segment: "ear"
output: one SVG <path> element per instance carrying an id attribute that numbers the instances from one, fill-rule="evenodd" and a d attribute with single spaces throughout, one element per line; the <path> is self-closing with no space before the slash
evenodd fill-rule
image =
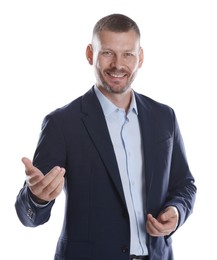
<path id="1" fill-rule="evenodd" d="M 140 47 L 139 56 L 139 68 L 141 68 L 144 60 L 144 53 L 142 47 Z"/>
<path id="2" fill-rule="evenodd" d="M 93 65 L 93 48 L 91 44 L 89 44 L 86 49 L 86 57 L 90 65 Z"/>

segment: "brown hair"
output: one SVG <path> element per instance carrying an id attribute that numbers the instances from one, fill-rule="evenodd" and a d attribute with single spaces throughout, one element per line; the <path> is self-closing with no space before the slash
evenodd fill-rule
<path id="1" fill-rule="evenodd" d="M 130 30 L 134 30 L 137 34 L 140 39 L 140 31 L 138 26 L 135 21 L 134 21 L 130 18 L 122 14 L 111 14 L 100 19 L 95 25 L 93 29 L 93 36 L 96 35 L 98 35 L 100 31 L 106 30 L 114 32 L 127 32 Z"/>

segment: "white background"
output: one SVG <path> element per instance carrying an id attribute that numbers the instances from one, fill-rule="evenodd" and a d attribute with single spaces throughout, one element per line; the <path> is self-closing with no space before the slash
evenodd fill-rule
<path id="1" fill-rule="evenodd" d="M 25 176 L 21 158 L 25 156 L 32 158 L 37 142 L 42 120 L 46 114 L 58 107 L 64 105 L 85 92 L 94 84 L 94 80 L 92 68 L 87 62 L 85 56 L 85 47 L 91 40 L 92 29 L 96 21 L 103 16 L 111 13 L 118 12 L 128 15 L 136 21 L 141 29 L 142 39 L 141 43 L 145 53 L 145 61 L 134 84 L 134 89 L 152 98 L 169 105 L 175 109 L 184 140 L 191 170 L 196 180 L 198 191 L 194 212 L 187 221 L 177 232 L 173 238 L 175 260 L 216 259 L 216 244 L 215 240 L 216 230 L 216 165 L 217 157 L 216 149 L 217 143 L 216 139 L 217 127 L 216 118 L 217 106 L 216 102 L 217 74 L 217 12 L 216 1 L 206 0 L 184 0 L 180 1 L 172 0 L 147 1 L 143 0 L 119 0 L 41 1 L 14 1 L 6 0 L 0 2 L 0 116 L 1 123 L 0 130 L 1 175 L 0 204 L 1 259 L 12 260 L 18 259 L 27 260 L 52 260 L 56 244 L 62 224 L 64 196 L 63 192 L 57 200 L 52 212 L 50 221 L 44 225 L 36 228 L 25 228 L 18 220 L 14 207 L 16 196 L 23 184 Z"/>

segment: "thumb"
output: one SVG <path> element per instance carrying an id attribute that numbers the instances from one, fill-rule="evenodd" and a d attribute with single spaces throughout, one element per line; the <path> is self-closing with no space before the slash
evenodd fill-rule
<path id="1" fill-rule="evenodd" d="M 164 210 L 161 215 L 161 219 L 164 221 L 166 221 L 170 219 L 171 218 L 176 217 L 174 216 L 178 215 L 177 213 L 177 209 L 175 207 L 171 206 L 170 206 Z"/>
<path id="2" fill-rule="evenodd" d="M 29 158 L 25 157 L 24 157 L 21 159 L 25 166 L 29 164 L 32 164 L 32 162 Z"/>
<path id="3" fill-rule="evenodd" d="M 24 158 L 23 156 L 22 161 L 25 167 L 25 171 L 26 175 L 30 175 L 34 173 L 32 172 L 35 172 L 35 168 L 32 163 L 32 162 L 29 158 L 25 157 Z"/>

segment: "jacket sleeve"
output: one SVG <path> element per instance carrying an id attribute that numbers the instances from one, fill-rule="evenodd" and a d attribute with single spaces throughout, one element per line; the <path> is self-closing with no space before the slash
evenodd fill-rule
<path id="1" fill-rule="evenodd" d="M 33 164 L 38 168 L 44 173 L 49 172 L 54 166 L 59 165 L 64 165 L 57 159 L 64 157 L 63 155 L 65 152 L 65 147 L 63 144 L 61 134 L 58 127 L 54 122 L 55 121 L 52 116 L 48 116 L 43 120 L 42 127 L 40 136 L 33 160 Z M 25 183 L 23 187 L 17 196 L 15 204 L 15 208 L 18 216 L 23 225 L 31 227 L 35 227 L 43 224 L 48 221 L 50 217 L 51 211 L 54 201 L 51 201 L 47 206 L 41 206 L 34 203 L 31 199 L 30 194 L 30 190 Z"/>
<path id="2" fill-rule="evenodd" d="M 22 188 L 17 196 L 15 204 L 15 208 L 19 219 L 24 226 L 31 227 L 35 227 L 39 225 L 41 225 L 48 221 L 50 217 L 51 209 L 54 203 L 54 201 L 52 201 L 46 205 L 42 206 L 37 205 L 31 200 L 28 187 L 25 184 L 23 188 Z"/>
<path id="3" fill-rule="evenodd" d="M 178 209 L 179 215 L 179 222 L 178 226 L 181 226 L 192 212 L 195 201 L 196 191 L 196 187 L 194 183 L 195 181 L 192 175 L 188 165 L 184 144 L 175 114 L 174 115 L 174 129 L 172 158 L 171 167 L 171 176 L 169 186 L 169 190 L 166 205 L 165 203 L 164 207 L 170 206 L 174 206 Z"/>

